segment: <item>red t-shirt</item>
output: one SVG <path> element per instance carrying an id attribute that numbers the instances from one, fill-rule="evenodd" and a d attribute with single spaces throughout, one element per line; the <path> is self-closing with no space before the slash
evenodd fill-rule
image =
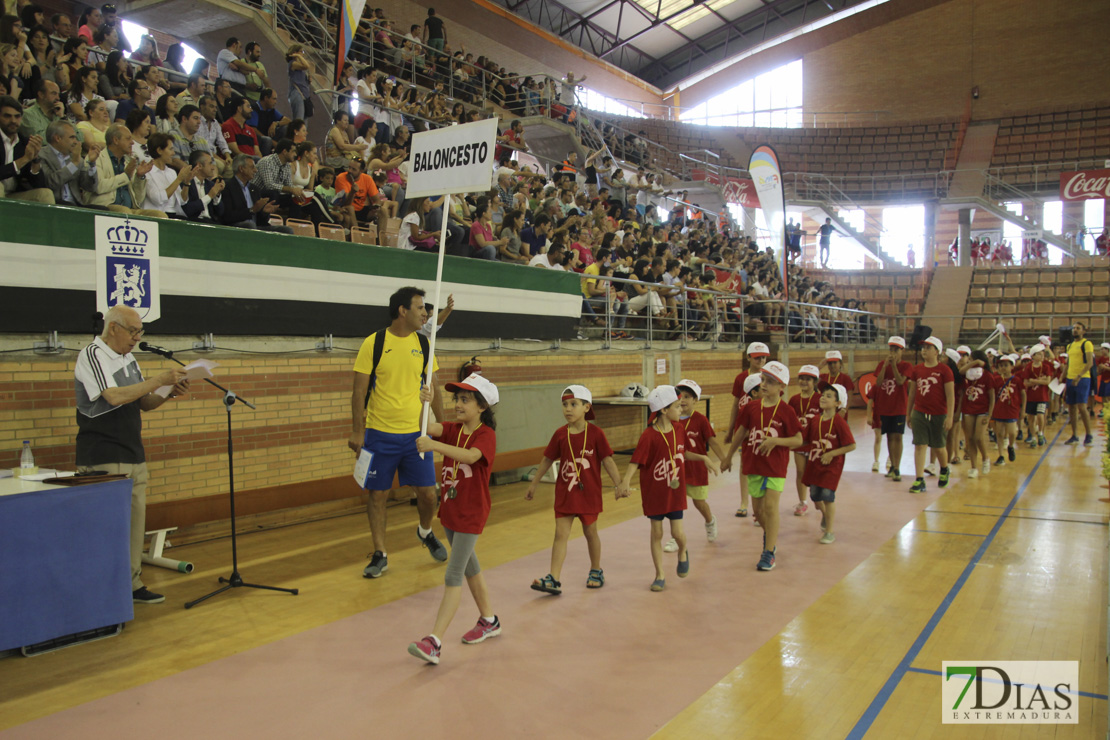
<path id="1" fill-rule="evenodd" d="M 740 412 L 739 425 L 745 427 L 749 432 L 742 446 L 741 466 L 743 474 L 779 478 L 786 477 L 790 450 L 781 446 L 775 447 L 767 456 L 755 452 L 766 436 L 789 438 L 799 433 L 801 429 L 797 415 L 789 404 L 779 401 L 777 405 L 765 406 L 762 402 L 749 404 Z"/>
<path id="2" fill-rule="evenodd" d="M 686 430 L 686 438 L 685 447 L 687 451 L 704 455 L 708 454 L 708 440 L 716 435 L 707 417 L 696 410 L 691 416 L 683 420 Z M 706 464 L 699 460 L 685 460 L 685 481 L 687 485 L 704 486 L 709 484 L 708 471 Z"/>
<path id="3" fill-rule="evenodd" d="M 997 377 L 988 371 L 984 371 L 983 375 L 976 381 L 966 381 L 964 386 L 962 412 L 969 415 L 979 415 L 986 414 L 990 407 L 990 398 L 991 392 L 996 386 Z"/>
<path id="4" fill-rule="evenodd" d="M 798 418 L 800 426 L 804 432 L 809 420 L 821 413 L 819 406 L 820 394 L 815 392 L 807 399 L 803 399 L 801 393 L 796 394 L 790 398 L 789 404 L 796 414 Z"/>
<path id="5" fill-rule="evenodd" d="M 662 515 L 687 508 L 685 476 L 685 425 L 680 421 L 673 423 L 673 431 L 665 435 L 652 426 L 643 431 L 630 461 L 639 465 L 639 479 L 644 516 Z M 672 489 L 669 484 L 669 480 L 677 476 L 679 487 Z"/>
<path id="6" fill-rule="evenodd" d="M 1098 370 L 1101 383 L 1110 382 L 1110 357 L 1104 357 L 1100 356 L 1095 359 L 1096 366 Z"/>
<path id="7" fill-rule="evenodd" d="M 1050 379 L 1054 377 L 1055 371 L 1048 362 L 1042 362 L 1039 367 L 1032 363 L 1023 368 L 1022 375 L 1022 382 L 1025 388 L 1028 402 L 1039 403 L 1048 403 L 1050 390 L 1047 385 L 1029 385 L 1025 381 L 1046 377 Z"/>
<path id="8" fill-rule="evenodd" d="M 556 482 L 554 510 L 561 514 L 599 514 L 603 509 L 602 499 L 603 493 L 601 474 L 603 459 L 613 456 L 613 452 L 602 429 L 588 422 L 583 433 L 570 433 L 567 426 L 560 427 L 553 435 L 544 452 L 544 458 L 560 461 L 558 478 Z M 584 489 L 577 486 L 580 477 Z"/>
<path id="9" fill-rule="evenodd" d="M 850 375 L 842 371 L 835 376 L 831 378 L 829 373 L 821 373 L 817 386 L 818 391 L 823 391 L 835 384 L 843 386 L 848 393 L 850 399 L 855 387 Z"/>
<path id="10" fill-rule="evenodd" d="M 995 376 L 996 401 L 992 418 L 998 420 L 1014 420 L 1019 419 L 1023 412 L 1022 403 L 1022 381 L 1014 374 L 1008 380 L 1004 380 L 999 376 Z"/>
<path id="11" fill-rule="evenodd" d="M 845 455 L 835 456 L 829 465 L 822 464 L 819 459 L 824 453 L 856 443 L 847 423 L 840 414 L 834 414 L 831 423 L 819 416 L 812 420 L 803 432 L 806 445 L 803 449 L 807 456 L 807 460 L 803 477 L 803 485 L 820 487 L 836 491 L 844 468 Z"/>
<path id="12" fill-rule="evenodd" d="M 259 144 L 255 131 L 248 125 L 239 125 L 233 116 L 222 124 L 221 129 L 223 137 L 229 146 L 233 143 L 237 145 L 241 154 L 256 155 Z"/>
<path id="13" fill-rule="evenodd" d="M 469 534 L 481 534 L 488 518 L 491 506 L 489 487 L 490 470 L 496 453 L 496 435 L 494 430 L 483 424 L 468 436 L 458 422 L 445 422 L 439 440 L 448 445 L 482 451 L 482 457 L 474 464 L 464 464 L 444 455 L 441 479 L 442 485 L 442 500 L 438 515 L 445 527 L 457 532 Z M 455 498 L 450 497 L 452 482 L 457 483 Z"/>
<path id="14" fill-rule="evenodd" d="M 744 408 L 752 401 L 751 397 L 743 389 L 744 382 L 751 373 L 748 371 L 743 371 L 735 377 L 731 394 L 737 399 L 737 406 L 738 412 L 736 420 L 732 430 L 734 432 L 739 426 L 740 417 Z"/>
<path id="15" fill-rule="evenodd" d="M 880 375 L 880 367 L 876 367 L 875 373 L 876 379 L 873 404 L 874 409 L 879 416 L 904 416 L 907 412 L 907 396 L 908 390 L 905 383 L 899 385 L 894 378 L 894 370 L 888 361 L 881 364 L 882 375 Z M 909 362 L 901 361 L 896 365 L 900 375 L 908 380 L 913 367 Z"/>
<path id="16" fill-rule="evenodd" d="M 913 367 L 907 377 L 916 382 L 916 391 L 914 401 L 914 410 L 929 415 L 947 414 L 947 409 L 945 387 L 945 383 L 954 383 L 953 373 L 946 363 L 939 363 L 930 369 L 923 364 Z"/>

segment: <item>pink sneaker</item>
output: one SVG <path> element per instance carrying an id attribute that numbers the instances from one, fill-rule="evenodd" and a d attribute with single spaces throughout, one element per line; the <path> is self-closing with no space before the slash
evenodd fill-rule
<path id="1" fill-rule="evenodd" d="M 794 509 L 794 516 L 801 516 L 805 515 L 808 510 L 808 506 L 803 502 L 799 502 Z"/>
<path id="2" fill-rule="evenodd" d="M 427 636 L 416 642 L 410 644 L 408 648 L 409 654 L 414 656 L 434 665 L 438 665 L 440 658 L 440 647 L 437 647 L 431 637 Z"/>
<path id="3" fill-rule="evenodd" d="M 483 618 L 479 619 L 475 627 L 466 633 L 462 638 L 463 644 L 476 644 L 482 642 L 488 638 L 495 637 L 501 634 L 501 626 L 499 621 L 495 615 L 493 622 L 490 622 Z"/>

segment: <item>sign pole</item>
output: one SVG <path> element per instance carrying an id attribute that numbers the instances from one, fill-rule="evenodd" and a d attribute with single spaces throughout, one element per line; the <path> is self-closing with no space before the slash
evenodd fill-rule
<path id="1" fill-rule="evenodd" d="M 433 305 L 437 315 L 431 316 L 432 325 L 431 329 L 428 364 L 425 375 L 430 385 L 433 373 L 436 341 L 438 325 L 437 316 L 441 308 L 441 302 L 442 274 L 451 201 L 451 194 L 444 194 L 444 202 L 442 208 L 441 229 L 437 262 L 434 297 Z M 427 434 L 430 411 L 430 402 L 425 402 L 423 408 L 420 433 L 422 437 Z M 420 453 L 423 460 L 424 453 Z"/>

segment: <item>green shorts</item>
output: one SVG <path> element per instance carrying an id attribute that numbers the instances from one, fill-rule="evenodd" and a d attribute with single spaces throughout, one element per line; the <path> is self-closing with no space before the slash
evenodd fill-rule
<path id="1" fill-rule="evenodd" d="M 748 475 L 747 478 L 749 489 L 749 495 L 753 498 L 762 498 L 767 490 L 783 492 L 785 484 L 785 478 L 768 477 L 757 475 Z"/>
<path id="2" fill-rule="evenodd" d="M 707 500 L 708 496 L 708 485 L 697 486 L 687 485 L 686 489 L 688 497 L 695 500 Z"/>
<path id="3" fill-rule="evenodd" d="M 947 445 L 947 435 L 944 429 L 946 414 L 928 415 L 916 410 L 911 415 L 910 425 L 913 435 L 913 445 L 918 446 L 927 446 L 934 449 L 943 448 Z"/>

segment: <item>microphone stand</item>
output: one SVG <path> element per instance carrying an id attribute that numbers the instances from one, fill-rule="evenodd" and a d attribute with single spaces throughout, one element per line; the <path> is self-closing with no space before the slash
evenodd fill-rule
<path id="1" fill-rule="evenodd" d="M 244 582 L 238 570 L 234 473 L 231 408 L 237 401 L 256 411 L 255 405 L 209 378 L 204 378 L 206 382 L 224 393 L 223 402 L 226 408 L 230 517 L 232 553 L 232 572 L 228 578 L 220 577 L 219 582 L 225 585 L 206 595 L 184 604 L 186 610 L 206 600 L 230 589 L 239 588 L 250 588 L 277 591 L 297 595 L 300 590 Z M 150 345 L 144 342 L 139 345 L 141 350 L 162 356 L 184 367 L 186 364 L 174 357 L 172 351 Z"/>

